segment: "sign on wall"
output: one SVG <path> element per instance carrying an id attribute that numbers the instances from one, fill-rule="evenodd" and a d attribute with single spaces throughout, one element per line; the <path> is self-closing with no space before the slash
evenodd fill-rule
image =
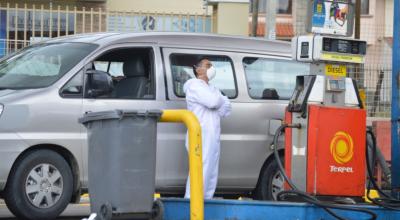
<path id="1" fill-rule="evenodd" d="M 4 57 L 2 56 L 6 55 L 6 22 L 6 11 L 4 10 L 0 10 L 0 57 Z"/>
<path id="2" fill-rule="evenodd" d="M 40 13 L 36 13 L 34 17 L 32 11 L 28 11 L 26 19 L 27 23 L 26 25 L 27 31 L 33 30 L 33 23 L 35 31 L 40 31 L 43 25 L 43 31 L 50 31 L 50 29 L 53 31 L 57 31 L 59 25 L 61 31 L 66 31 L 67 23 L 67 19 L 68 21 L 68 28 L 70 32 L 74 31 L 74 20 L 75 18 L 73 13 L 61 13 L 59 18 L 57 12 L 53 12 L 50 17 L 50 12 Z M 9 22 L 9 31 L 15 31 L 15 26 L 17 29 L 17 31 L 24 31 L 25 25 L 24 26 L 25 19 L 23 11 L 19 11 L 16 15 L 15 11 L 8 11 Z M 68 16 L 69 19 L 65 18 Z M 34 23 L 33 21 L 34 18 Z"/>
<path id="3" fill-rule="evenodd" d="M 154 31 L 164 31 L 187 32 L 211 32 L 211 20 L 208 16 L 207 18 L 191 16 L 189 18 L 185 16 L 184 17 L 164 15 L 144 16 L 143 15 L 121 16 L 110 15 L 107 20 L 108 24 L 108 31 L 125 32 L 131 32 Z"/>
<path id="4" fill-rule="evenodd" d="M 309 17 L 308 22 L 308 32 L 320 34 L 325 34 L 341 36 L 351 36 L 353 32 L 354 16 L 354 8 L 353 3 L 349 0 L 310 0 L 308 4 Z"/>

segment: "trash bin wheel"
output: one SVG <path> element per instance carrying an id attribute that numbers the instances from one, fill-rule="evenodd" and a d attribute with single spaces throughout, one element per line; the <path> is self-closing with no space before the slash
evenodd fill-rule
<path id="1" fill-rule="evenodd" d="M 104 203 L 106 204 L 101 205 L 100 209 L 98 213 L 99 218 L 100 216 L 99 220 L 111 220 L 112 218 L 112 207 L 110 203 Z"/>
<path id="2" fill-rule="evenodd" d="M 150 220 L 162 220 L 163 218 L 164 210 L 164 206 L 162 202 L 160 202 L 162 201 L 158 199 L 154 201 L 152 211 Z"/>

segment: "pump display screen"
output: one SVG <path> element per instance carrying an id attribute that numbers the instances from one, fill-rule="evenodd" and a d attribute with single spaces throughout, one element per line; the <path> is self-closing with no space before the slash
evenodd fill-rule
<path id="1" fill-rule="evenodd" d="M 308 58 L 309 56 L 309 42 L 302 42 L 301 47 L 301 53 L 300 57 L 303 58 Z"/>
<path id="2" fill-rule="evenodd" d="M 347 53 L 349 48 L 349 42 L 347 41 L 342 40 L 338 40 L 338 52 L 343 53 Z"/>
<path id="3" fill-rule="evenodd" d="M 328 79 L 327 81 L 328 85 L 327 90 L 334 91 L 344 91 L 345 89 L 345 83 L 344 79 Z"/>
<path id="4" fill-rule="evenodd" d="M 339 39 L 324 37 L 323 40 L 323 45 L 322 50 L 326 52 L 344 53 L 348 54 L 352 54 L 365 55 L 366 53 L 366 42 L 362 41 L 347 40 L 343 39 Z"/>

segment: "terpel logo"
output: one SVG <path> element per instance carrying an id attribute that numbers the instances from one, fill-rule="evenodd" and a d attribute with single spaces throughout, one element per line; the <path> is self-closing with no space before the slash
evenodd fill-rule
<path id="1" fill-rule="evenodd" d="M 337 131 L 339 132 L 336 132 L 330 143 L 330 151 L 335 161 L 339 164 L 344 164 L 350 161 L 353 157 L 354 151 L 353 147 L 354 149 L 353 141 L 351 136 L 345 132 L 341 131 Z"/>

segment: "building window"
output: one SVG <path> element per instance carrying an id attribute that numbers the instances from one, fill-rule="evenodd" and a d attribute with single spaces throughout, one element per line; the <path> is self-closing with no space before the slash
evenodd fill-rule
<path id="1" fill-rule="evenodd" d="M 292 0 L 279 0 L 278 3 L 277 13 L 280 14 L 292 14 Z"/>
<path id="2" fill-rule="evenodd" d="M 369 13 L 369 0 L 361 0 L 361 15 L 368 15 Z"/>
<path id="3" fill-rule="evenodd" d="M 292 14 L 292 0 L 277 0 L 277 14 Z M 266 13 L 266 6 L 267 0 L 259 0 L 259 13 Z M 253 0 L 251 0 L 250 2 L 250 6 L 249 10 L 251 14 L 252 12 Z"/>

